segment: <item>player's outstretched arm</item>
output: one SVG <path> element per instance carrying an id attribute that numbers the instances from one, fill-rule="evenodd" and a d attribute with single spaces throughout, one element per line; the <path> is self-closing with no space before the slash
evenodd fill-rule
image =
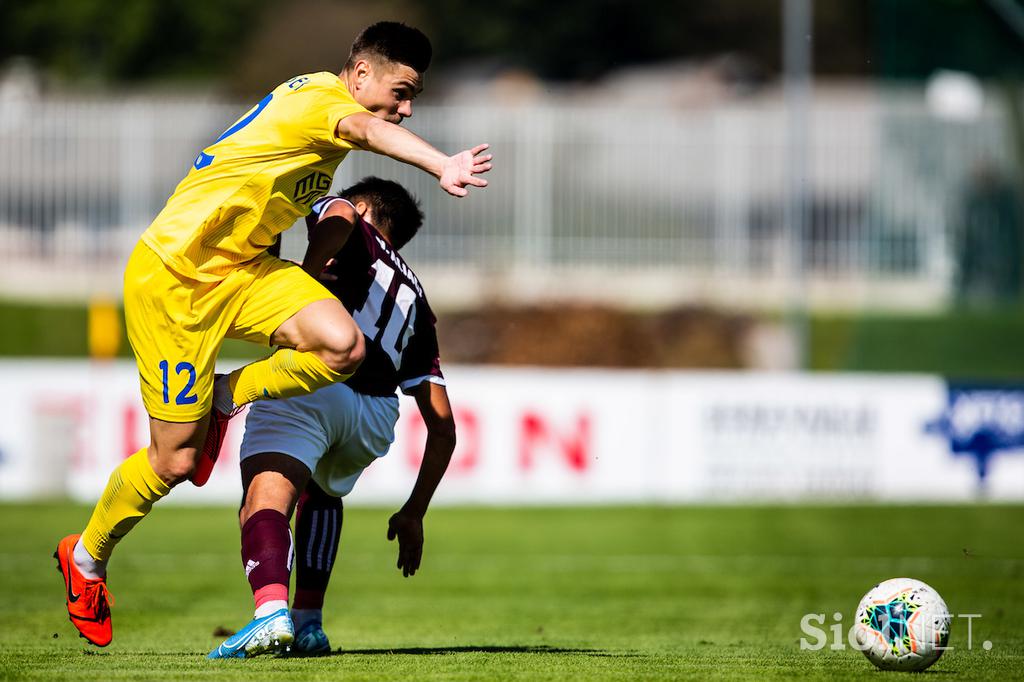
<path id="1" fill-rule="evenodd" d="M 309 233 L 309 241 L 302 265 L 303 270 L 315 278 L 319 278 L 328 260 L 336 255 L 350 236 L 358 219 L 357 211 L 346 201 L 334 201 L 324 212 Z"/>
<path id="2" fill-rule="evenodd" d="M 417 167 L 439 179 L 442 189 L 456 197 L 467 196 L 469 186 L 484 187 L 489 183 L 479 176 L 491 169 L 492 155 L 484 153 L 490 145 L 482 144 L 449 157 L 418 136 L 402 127 L 366 113 L 355 113 L 342 119 L 337 125 L 337 135 L 358 145 L 364 149 L 382 154 Z"/>
<path id="3" fill-rule="evenodd" d="M 420 566 L 424 539 L 422 522 L 432 497 L 447 468 L 456 443 L 455 425 L 445 387 L 429 382 L 422 382 L 415 390 L 414 396 L 427 428 L 427 436 L 424 454 L 417 480 L 407 502 L 389 521 L 388 540 L 399 539 L 399 553 L 397 565 L 406 577 L 413 575 Z"/>

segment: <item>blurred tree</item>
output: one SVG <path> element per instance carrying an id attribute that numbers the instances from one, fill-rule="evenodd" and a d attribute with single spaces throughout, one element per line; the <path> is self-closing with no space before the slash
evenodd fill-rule
<path id="1" fill-rule="evenodd" d="M 1024 224 L 1021 219 L 1020 200 L 1016 186 L 1011 179 L 1003 175 L 996 164 L 982 160 L 974 169 L 962 200 L 962 210 L 955 240 L 957 268 L 954 293 L 961 304 L 1006 304 L 1018 301 L 1023 288 L 1021 254 L 1024 247 Z"/>
<path id="2" fill-rule="evenodd" d="M 769 75 L 779 72 L 781 0 L 690 0 L 681 3 L 656 0 L 495 0 L 485 3 L 469 0 L 219 0 L 164 2 L 157 0 L 0 0 L 0 63 L 14 56 L 29 56 L 45 68 L 74 79 L 125 80 L 191 76 L 228 76 L 250 95 L 295 72 L 340 67 L 352 36 L 364 25 L 383 18 L 401 19 L 422 27 L 433 38 L 438 66 L 486 59 L 484 66 L 522 68 L 548 79 L 594 79 L 622 65 L 735 53 L 746 57 Z M 983 76 L 1024 72 L 1024 53 L 1009 29 L 986 0 L 833 0 L 815 3 L 815 70 L 821 74 L 856 75 L 874 74 L 902 78 L 924 78 L 937 68 L 955 68 Z M 1010 0 L 1023 8 L 1024 0 Z"/>
<path id="3" fill-rule="evenodd" d="M 667 3 L 656 0 L 563 0 L 555 5 L 537 0 L 494 0 L 487 4 L 457 0 L 417 0 L 429 19 L 441 59 L 448 62 L 482 58 L 533 72 L 545 78 L 558 80 L 593 79 L 624 65 L 734 53 L 746 56 L 768 73 L 777 72 L 780 66 L 781 0 L 703 0 Z M 825 73 L 856 73 L 865 69 L 868 17 L 863 0 L 838 0 L 816 5 L 815 29 L 824 39 L 815 60 L 816 68 Z"/>
<path id="4" fill-rule="evenodd" d="M 218 0 L 214 2 L 159 2 L 155 0 L 19 0 L 15 2 L 0 2 L 0 62 L 12 56 L 29 56 L 49 69 L 71 79 L 134 80 L 156 77 L 206 75 L 219 71 L 237 51 L 239 42 L 252 28 L 254 18 L 269 0 Z"/>
<path id="5" fill-rule="evenodd" d="M 1019 38 L 986 0 L 874 0 L 873 25 L 881 75 L 896 78 L 925 78 L 940 68 L 969 72 L 981 77 L 988 77 L 1024 74 L 1024 55 Z M 1024 2 L 1011 0 L 1023 8 Z"/>
<path id="6" fill-rule="evenodd" d="M 622 65 L 732 53 L 744 55 L 770 74 L 779 68 L 780 0 L 701 0 L 667 3 L 656 0 L 564 0 L 556 4 L 539 0 L 494 0 L 488 3 L 461 0 L 207 0 L 203 2 L 159 2 L 155 0 L 0 0 L 0 63 L 13 56 L 28 56 L 45 68 L 72 79 L 125 80 L 190 76 L 230 76 L 244 92 L 258 92 L 287 75 L 316 68 L 338 68 L 346 55 L 348 43 L 359 28 L 381 18 L 397 18 L 421 26 L 434 40 L 437 65 L 485 59 L 490 66 L 523 68 L 549 79 L 591 79 Z M 867 5 L 861 0 L 836 0 L 816 7 L 816 29 L 823 40 L 814 64 L 821 72 L 854 73 L 866 68 Z"/>
<path id="7" fill-rule="evenodd" d="M 297 74 L 322 70 L 339 72 L 346 61 L 352 41 L 363 27 L 380 20 L 398 20 L 417 26 L 423 25 L 418 9 L 407 0 L 385 0 L 370 4 L 362 0 L 292 0 L 270 2 L 260 18 L 254 24 L 245 41 L 241 43 L 230 70 L 224 72 L 228 77 L 228 89 L 240 95 L 254 96 Z"/>
<path id="8" fill-rule="evenodd" d="M 778 71 L 780 58 L 780 3 L 760 0 L 703 0 L 684 3 L 663 3 L 652 0 L 565 0 L 555 7 L 539 0 L 495 0 L 487 5 L 463 0 L 394 0 L 370 4 L 362 0 L 274 0 L 254 32 L 232 78 L 238 90 L 253 94 L 291 74 L 316 68 L 339 68 L 338 52 L 360 27 L 379 19 L 400 19 L 423 28 L 434 41 L 436 70 L 453 65 L 475 64 L 481 70 L 521 69 L 551 80 L 590 80 L 622 66 L 676 59 L 708 57 L 725 53 L 740 54 L 766 74 Z M 860 73 L 869 67 L 867 29 L 869 22 L 867 5 L 860 0 L 838 0 L 816 9 L 815 27 L 821 41 L 814 61 L 820 73 Z"/>

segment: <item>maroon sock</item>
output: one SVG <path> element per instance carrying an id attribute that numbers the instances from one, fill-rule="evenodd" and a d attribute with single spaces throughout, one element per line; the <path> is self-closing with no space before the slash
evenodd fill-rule
<path id="1" fill-rule="evenodd" d="M 296 582 L 293 609 L 321 609 L 339 544 L 343 517 L 343 507 L 341 498 L 329 495 L 310 480 L 300 499 L 296 515 Z"/>
<path id="2" fill-rule="evenodd" d="M 290 578 L 293 544 L 287 517 L 276 510 L 264 509 L 253 514 L 243 526 L 241 535 L 242 541 L 242 560 L 247 577 L 257 601 L 257 608 L 270 598 L 280 599 L 283 586 L 283 599 L 287 600 L 287 589 Z"/>

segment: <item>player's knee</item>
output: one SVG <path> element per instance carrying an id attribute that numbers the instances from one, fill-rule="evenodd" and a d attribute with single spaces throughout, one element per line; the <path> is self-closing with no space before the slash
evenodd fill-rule
<path id="1" fill-rule="evenodd" d="M 253 462 L 263 461 L 265 469 L 257 469 L 258 473 L 252 479 L 246 489 L 239 516 L 240 525 L 244 525 L 256 512 L 263 510 L 274 510 L 290 517 L 297 498 L 299 486 L 303 484 L 308 472 L 301 463 L 285 455 L 273 453 L 255 456 L 263 459 L 249 458 L 243 462 L 243 479 L 247 476 L 245 463 L 250 462 L 249 471 L 253 470 Z"/>
<path id="2" fill-rule="evenodd" d="M 358 328 L 335 330 L 324 341 L 323 346 L 317 353 L 323 362 L 333 371 L 344 374 L 351 374 L 358 368 L 365 356 L 365 344 L 363 335 Z"/>
<path id="3" fill-rule="evenodd" d="M 183 448 L 178 450 L 166 451 L 159 451 L 153 463 L 154 472 L 167 484 L 172 486 L 189 478 L 195 471 L 198 453 L 194 448 Z"/>
<path id="4" fill-rule="evenodd" d="M 364 336 L 361 331 L 357 331 L 354 341 L 348 353 L 348 370 L 354 372 L 363 361 L 366 353 Z"/>

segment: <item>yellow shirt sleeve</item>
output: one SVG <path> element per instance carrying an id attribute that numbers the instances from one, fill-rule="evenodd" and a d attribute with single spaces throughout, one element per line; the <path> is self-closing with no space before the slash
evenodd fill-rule
<path id="1" fill-rule="evenodd" d="M 355 113 L 370 113 L 355 100 L 339 78 L 333 74 L 324 74 L 327 78 L 319 79 L 314 83 L 310 83 L 309 103 L 304 113 L 301 125 L 314 144 L 349 150 L 361 148 L 355 143 L 336 135 L 337 125 L 344 118 Z"/>

